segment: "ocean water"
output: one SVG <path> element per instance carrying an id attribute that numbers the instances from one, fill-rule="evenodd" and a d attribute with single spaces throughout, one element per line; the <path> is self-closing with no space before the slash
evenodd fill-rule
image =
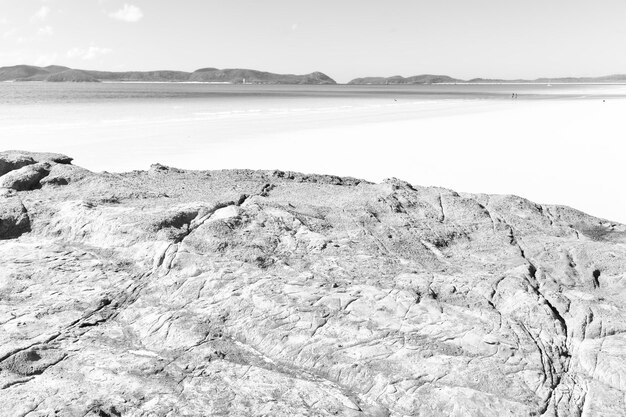
<path id="1" fill-rule="evenodd" d="M 436 185 L 467 192 L 514 193 L 542 203 L 566 204 L 609 219 L 626 221 L 626 193 L 617 192 L 626 173 L 626 149 L 621 144 L 626 133 L 622 120 L 626 110 L 626 85 L 508 85 L 356 86 L 284 86 L 147 83 L 0 83 L 0 148 L 60 152 L 75 157 L 75 163 L 95 171 L 125 171 L 148 168 L 154 162 L 190 169 L 221 169 L 230 168 L 279 169 L 353 176 L 375 181 L 394 176 L 419 185 Z"/>
<path id="2" fill-rule="evenodd" d="M 512 93 L 517 93 L 525 99 L 570 98 L 597 98 L 609 95 L 617 95 L 626 96 L 626 86 L 595 84 L 557 84 L 553 85 L 539 84 L 450 84 L 428 85 L 273 85 L 239 85 L 195 83 L 52 83 L 30 82 L 0 82 L 0 104 L 89 103 L 160 101 L 165 100 L 178 101 L 193 100 L 230 102 L 243 100 L 248 101 L 265 101 L 299 99 L 353 99 L 357 100 L 380 99 L 402 99 L 425 100 L 454 99 L 510 99 Z"/>
<path id="3" fill-rule="evenodd" d="M 183 145 L 201 147 L 207 143 L 259 138 L 267 134 L 360 124 L 436 117 L 488 111 L 523 101 L 568 100 L 595 100 L 626 97 L 626 86 L 586 85 L 490 85 L 338 86 L 232 85 L 172 83 L 0 83 L 0 148 L 17 145 L 34 148 L 78 148 L 78 159 L 96 143 L 108 143 L 128 152 L 142 148 L 170 148 L 169 141 L 178 140 L 179 149 L 168 149 L 167 154 L 181 153 Z M 116 170 L 133 168 L 118 159 L 107 164 L 102 157 L 93 168 Z M 510 98 L 513 93 L 517 93 L 517 101 Z"/>
<path id="4" fill-rule="evenodd" d="M 293 133 L 292 147 L 307 146 L 294 138 L 304 131 L 439 116 L 487 110 L 498 103 L 511 101 L 510 86 L 315 86 L 190 84 L 182 83 L 0 83 L 0 148 L 22 148 L 64 151 L 92 169 L 118 171 L 145 168 L 149 162 L 168 161 L 185 167 L 202 168 L 201 162 L 193 160 L 199 154 L 218 151 L 229 157 L 220 160 L 220 167 L 229 167 L 233 154 L 244 155 L 246 147 L 236 148 L 243 142 L 264 143 L 277 135 Z M 515 86 L 526 100 L 547 99 L 555 95 L 541 94 L 541 87 Z M 557 96 L 581 97 L 576 91 L 562 88 Z"/>

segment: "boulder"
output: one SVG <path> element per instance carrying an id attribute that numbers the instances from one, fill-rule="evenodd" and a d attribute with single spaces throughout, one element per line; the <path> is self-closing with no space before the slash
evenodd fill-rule
<path id="1" fill-rule="evenodd" d="M 0 176 L 12 170 L 21 168 L 26 165 L 33 164 L 39 162 L 52 162 L 62 164 L 70 164 L 73 158 L 57 153 L 40 152 L 18 151 L 4 151 L 0 153 Z"/>
<path id="2" fill-rule="evenodd" d="M 41 162 L 30 165 L 27 165 L 21 168 L 12 171 L 0 177 L 0 187 L 9 188 L 18 191 L 25 191 L 34 189 L 40 187 L 40 181 L 50 173 L 50 163 L 46 162 Z"/>
<path id="3" fill-rule="evenodd" d="M 22 167 L 36 163 L 36 162 L 32 157 L 22 153 L 2 152 L 0 155 L 0 176 L 4 175 L 9 172 L 15 170 L 22 168 Z"/>
<path id="4" fill-rule="evenodd" d="M 9 239 L 16 238 L 30 230 L 30 220 L 27 211 L 19 198 L 15 196 L 11 196 L 7 197 L 0 197 L 0 239 Z"/>
<path id="5" fill-rule="evenodd" d="M 52 186 L 64 185 L 84 179 L 92 173 L 84 168 L 68 164 L 58 164 L 52 164 L 48 175 L 41 179 L 40 184 L 43 185 L 54 185 Z"/>

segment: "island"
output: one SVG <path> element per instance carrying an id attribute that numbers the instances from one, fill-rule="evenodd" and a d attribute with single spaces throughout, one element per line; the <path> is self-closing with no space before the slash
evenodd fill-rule
<path id="1" fill-rule="evenodd" d="M 193 72 L 163 70 L 159 71 L 138 71 L 116 72 L 73 69 L 62 66 L 53 66 L 41 67 L 26 65 L 13 66 L 0 68 L 0 81 L 36 81 L 59 82 L 185 82 L 243 84 L 337 84 L 333 79 L 321 72 L 315 72 L 303 75 L 285 74 L 279 74 L 248 69 L 227 69 L 207 68 L 199 69 Z"/>
<path id="2" fill-rule="evenodd" d="M 74 69 L 65 66 L 53 65 L 42 67 L 30 65 L 17 65 L 13 66 L 0 67 L 0 82 L 17 81 L 78 82 L 160 82 L 236 84 L 336 85 L 336 81 L 324 73 L 318 71 L 303 75 L 281 74 L 250 69 L 221 69 L 210 67 L 198 69 L 192 72 L 167 70 L 147 71 L 131 71 L 119 72 L 92 70 Z M 618 74 L 595 77 L 544 77 L 532 79 L 474 78 L 466 80 L 445 75 L 422 74 L 408 77 L 397 75 L 388 77 L 372 76 L 356 78 L 349 81 L 347 85 L 423 85 L 446 84 L 543 84 L 560 83 L 585 84 L 594 83 L 615 84 L 626 83 L 626 74 Z"/>
<path id="3" fill-rule="evenodd" d="M 513 79 L 509 80 L 505 79 L 476 78 L 465 80 L 444 75 L 423 74 L 409 77 L 398 76 L 400 75 L 388 77 L 371 77 L 355 78 L 347 83 L 351 85 L 418 85 L 441 84 L 506 84 L 510 83 L 517 84 L 561 84 L 570 83 L 575 84 L 604 83 L 608 84 L 617 83 L 626 83 L 626 74 L 619 74 L 596 77 L 559 77 L 551 78 L 545 77 L 534 79 Z"/>

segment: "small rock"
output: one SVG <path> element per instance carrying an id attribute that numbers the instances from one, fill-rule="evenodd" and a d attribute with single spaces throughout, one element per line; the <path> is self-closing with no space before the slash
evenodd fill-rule
<path id="1" fill-rule="evenodd" d="M 30 230 L 30 220 L 27 211 L 18 197 L 12 196 L 14 197 L 8 197 L 0 198 L 0 239 L 9 239 L 16 238 Z"/>
<path id="2" fill-rule="evenodd" d="M 183 170 L 176 168 L 163 165 L 159 163 L 156 163 L 151 165 L 149 171 L 147 171 L 151 174 L 166 173 L 180 173 L 184 172 Z"/>

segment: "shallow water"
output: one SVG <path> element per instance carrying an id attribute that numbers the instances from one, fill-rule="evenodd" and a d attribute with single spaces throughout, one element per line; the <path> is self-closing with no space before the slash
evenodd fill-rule
<path id="1" fill-rule="evenodd" d="M 96 84 L 0 83 L 0 149 L 19 149 L 62 152 L 75 157 L 75 163 L 92 170 L 123 171 L 146 168 L 156 162 L 191 169 L 247 168 L 292 170 L 353 176 L 376 181 L 395 176 L 416 184 L 444 186 L 458 191 L 518 194 L 543 203 L 568 204 L 593 214 L 625 222 L 626 198 L 621 181 L 626 175 L 626 150 L 622 144 L 626 131 L 621 121 L 626 110 L 626 85 L 457 85 L 415 86 L 257 86 L 245 85 L 104 83 Z M 519 95 L 517 100 L 510 99 L 513 91 Z"/>
<path id="2" fill-rule="evenodd" d="M 0 145 L 7 146 L 9 141 L 37 147 L 73 143 L 78 146 L 87 145 L 91 141 L 116 141 L 122 136 L 130 142 L 142 141 L 152 134 L 154 139 L 170 134 L 170 139 L 188 137 L 203 141 L 224 141 L 261 134 L 374 122 L 404 120 L 482 111 L 522 101 L 553 100 L 593 100 L 626 97 L 626 86 L 586 85 L 476 85 L 336 86 L 234 85 L 178 83 L 60 83 L 23 82 L 19 83 L 0 83 Z M 516 101 L 511 98 L 512 91 L 518 95 Z M 122 168 L 111 164 L 110 169 Z"/>
<path id="3" fill-rule="evenodd" d="M 276 100 L 303 99 L 356 99 L 360 100 L 375 99 L 510 99 L 512 93 L 517 93 L 523 99 L 568 98 L 595 98 L 607 95 L 626 97 L 626 85 L 532 84 L 488 84 L 390 85 L 381 86 L 369 85 L 240 85 L 189 83 L 54 83 L 32 82 L 0 82 L 0 104 L 70 103 L 113 102 L 127 101 L 194 100 L 230 102 L 242 100 L 268 102 Z"/>

